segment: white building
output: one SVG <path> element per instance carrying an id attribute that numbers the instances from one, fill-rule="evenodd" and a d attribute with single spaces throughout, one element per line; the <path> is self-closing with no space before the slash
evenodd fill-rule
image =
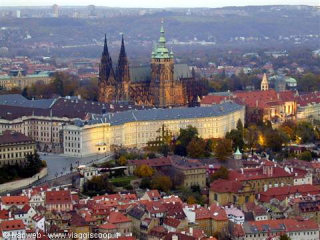
<path id="1" fill-rule="evenodd" d="M 9 240 L 18 240 L 25 239 L 26 237 L 26 231 L 25 226 L 22 220 L 8 220 L 0 223 L 0 231 L 2 231 L 2 238 L 0 239 Z"/>
<path id="2" fill-rule="evenodd" d="M 236 224 L 243 224 L 245 219 L 244 214 L 241 210 L 232 206 L 230 207 L 225 207 L 225 211 L 229 220 L 230 221 Z"/>
<path id="3" fill-rule="evenodd" d="M 91 120 L 85 121 L 75 121 L 73 125 L 69 125 L 65 126 L 63 131 L 64 139 L 64 155 L 83 157 L 84 156 L 99 154 L 105 154 L 111 150 L 112 146 L 121 146 L 133 148 L 141 148 L 146 146 L 148 142 L 154 140 L 161 135 L 160 129 L 164 126 L 174 135 L 178 135 L 181 128 L 185 128 L 190 125 L 198 129 L 199 136 L 206 139 L 224 137 L 227 132 L 235 128 L 239 119 L 244 123 L 245 110 L 244 106 L 229 102 L 219 104 L 207 107 L 160 109 L 136 110 L 100 115 L 93 115 Z"/>

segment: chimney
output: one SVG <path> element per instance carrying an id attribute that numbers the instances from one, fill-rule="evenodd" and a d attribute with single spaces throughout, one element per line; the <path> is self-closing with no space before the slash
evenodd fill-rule
<path id="1" fill-rule="evenodd" d="M 258 99 L 257 101 L 256 99 L 256 107 L 258 107 L 259 103 Z"/>

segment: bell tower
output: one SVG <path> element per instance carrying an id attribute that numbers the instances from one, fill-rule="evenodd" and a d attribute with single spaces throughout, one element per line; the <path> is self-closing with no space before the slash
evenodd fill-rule
<path id="1" fill-rule="evenodd" d="M 174 89 L 175 85 L 174 80 L 174 59 L 173 52 L 168 50 L 166 46 L 166 41 L 164 28 L 163 23 L 163 19 L 161 22 L 160 37 L 157 45 L 152 52 L 151 66 L 152 76 L 151 83 L 151 87 L 154 97 L 154 105 L 162 107 L 173 105 L 175 104 L 174 97 L 175 99 L 174 93 Z"/>
<path id="2" fill-rule="evenodd" d="M 261 83 L 261 91 L 267 91 L 269 89 L 269 85 L 268 80 L 266 74 L 267 73 L 264 73 Z"/>

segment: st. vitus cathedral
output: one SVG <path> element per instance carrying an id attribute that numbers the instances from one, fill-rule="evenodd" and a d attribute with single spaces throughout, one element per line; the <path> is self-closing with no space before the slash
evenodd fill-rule
<path id="1" fill-rule="evenodd" d="M 168 50 L 164 33 L 163 22 L 160 31 L 161 34 L 157 46 L 152 50 L 151 67 L 135 68 L 129 69 L 129 64 L 125 49 L 123 36 L 118 62 L 114 72 L 113 67 L 112 60 L 109 54 L 106 37 L 105 38 L 104 47 L 101 59 L 99 74 L 99 101 L 108 103 L 121 102 L 126 101 L 141 105 L 162 107 L 177 106 L 183 106 L 197 101 L 202 94 L 203 90 L 200 83 L 197 84 L 194 78 L 194 73 L 190 71 L 188 66 L 184 64 L 174 64 L 174 57 L 173 52 Z"/>

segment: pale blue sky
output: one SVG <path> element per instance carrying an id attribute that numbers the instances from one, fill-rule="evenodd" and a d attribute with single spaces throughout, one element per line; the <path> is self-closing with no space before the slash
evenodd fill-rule
<path id="1" fill-rule="evenodd" d="M 98 6 L 121 7 L 143 7 L 147 8 L 152 7 L 158 8 L 173 7 L 212 7 L 235 6 L 260 5 L 301 5 L 305 5 L 320 6 L 320 0 L 256 0 L 223 0 L 225 1 L 217 0 L 0 0 L 0 6 L 46 6 L 55 4 L 68 6 L 73 5 L 80 6 L 84 6 L 92 4 Z"/>

